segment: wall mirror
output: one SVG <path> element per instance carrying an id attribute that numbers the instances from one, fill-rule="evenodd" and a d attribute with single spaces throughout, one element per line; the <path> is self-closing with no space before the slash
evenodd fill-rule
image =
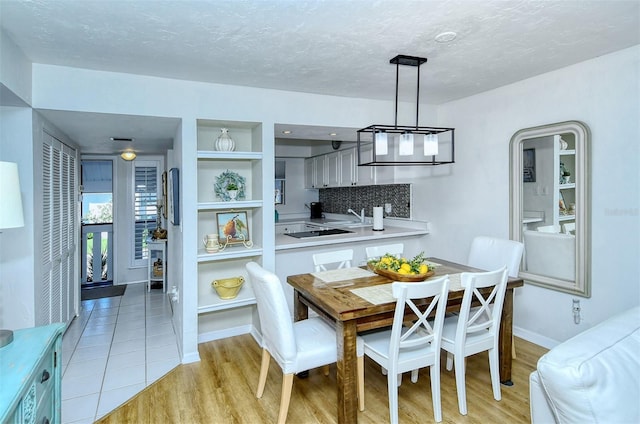
<path id="1" fill-rule="evenodd" d="M 588 126 L 575 120 L 519 130 L 512 136 L 510 144 L 510 233 L 511 239 L 523 242 L 525 247 L 520 276 L 529 283 L 586 297 L 590 297 L 590 224 L 589 213 L 590 207 L 589 154 L 590 136 Z"/>

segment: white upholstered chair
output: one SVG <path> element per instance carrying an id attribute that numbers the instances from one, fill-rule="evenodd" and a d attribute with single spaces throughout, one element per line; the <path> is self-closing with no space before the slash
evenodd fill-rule
<path id="1" fill-rule="evenodd" d="M 246 267 L 256 297 L 262 335 L 262 361 L 256 397 L 261 398 L 264 391 L 271 356 L 273 357 L 281 368 L 283 373 L 283 379 L 278 423 L 284 423 L 288 413 L 294 374 L 337 362 L 336 334 L 334 329 L 318 317 L 292 322 L 282 286 L 278 277 L 254 262 L 249 262 Z M 364 409 L 363 387 L 364 373 L 363 348 L 362 339 L 357 339 L 357 364 L 359 403 L 360 410 Z"/>
<path id="2" fill-rule="evenodd" d="M 523 254 L 524 244 L 517 241 L 485 236 L 478 236 L 473 239 L 467 261 L 467 265 L 484 270 L 494 270 L 506 265 L 508 269 L 508 275 L 512 277 L 517 277 L 518 275 Z"/>
<path id="3" fill-rule="evenodd" d="M 388 253 L 395 256 L 399 258 L 403 254 L 404 248 L 403 243 L 398 243 L 394 244 L 382 245 L 366 247 L 365 249 L 367 258 L 368 261 L 373 259 L 377 259 L 383 256 Z"/>
<path id="4" fill-rule="evenodd" d="M 480 352 L 488 351 L 491 380 L 494 398 L 499 401 L 501 397 L 499 374 L 499 353 L 498 344 L 500 323 L 508 278 L 507 267 L 504 266 L 498 270 L 478 273 L 461 273 L 461 284 L 465 289 L 459 315 L 452 315 L 445 318 L 442 333 L 442 349 L 448 352 L 446 367 L 450 371 L 454 362 L 459 409 L 461 415 L 467 415 L 465 376 L 465 358 Z M 480 288 L 490 288 L 490 294 L 484 295 L 480 292 Z M 480 306 L 476 308 L 470 308 L 474 300 L 480 301 Z"/>
<path id="5" fill-rule="evenodd" d="M 424 367 L 430 367 L 431 386 L 434 417 L 438 423 L 442 420 L 440 392 L 440 336 L 447 302 L 449 281 L 447 275 L 438 279 L 428 281 L 407 283 L 397 282 L 392 283 L 392 294 L 397 299 L 392 329 L 363 335 L 365 354 L 388 371 L 387 378 L 390 418 L 391 423 L 398 423 L 398 376 L 407 371 L 412 371 L 412 380 L 416 381 L 413 372 Z M 411 327 L 403 326 L 405 307 L 411 308 L 417 318 Z M 421 299 L 433 297 L 430 303 L 423 313 L 415 304 L 412 299 Z M 427 319 L 432 312 L 436 315 L 432 324 Z"/>
<path id="6" fill-rule="evenodd" d="M 338 264 L 334 269 L 348 268 L 352 266 L 353 254 L 353 249 L 346 249 L 344 250 L 333 251 L 322 253 L 317 253 L 313 254 L 313 260 L 316 272 L 324 271 L 328 270 L 327 265 L 334 264 Z"/>

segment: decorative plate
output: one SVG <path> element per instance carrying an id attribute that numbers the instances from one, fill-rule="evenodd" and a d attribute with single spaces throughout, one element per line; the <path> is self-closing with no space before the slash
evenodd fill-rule
<path id="1" fill-rule="evenodd" d="M 227 170 L 217 177 L 214 186 L 216 196 L 224 201 L 241 200 L 245 200 L 245 178 L 234 172 Z M 235 199 L 230 196 L 226 188 L 229 183 L 235 184 L 238 188 Z"/>
<path id="2" fill-rule="evenodd" d="M 424 274 L 413 274 L 415 275 L 407 274 L 400 274 L 389 270 L 377 268 L 369 263 L 368 266 L 371 270 L 377 274 L 384 276 L 395 281 L 406 282 L 418 282 L 423 281 L 434 275 L 435 271 L 431 270 Z"/>

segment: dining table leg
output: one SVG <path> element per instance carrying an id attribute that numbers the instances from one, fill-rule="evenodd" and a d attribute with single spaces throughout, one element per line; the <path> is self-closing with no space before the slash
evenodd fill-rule
<path id="1" fill-rule="evenodd" d="M 509 386 L 513 385 L 511 378 L 512 369 L 513 317 L 513 304 L 514 288 L 507 288 L 504 301 L 499 334 L 499 351 L 500 373 L 500 380 L 502 384 Z"/>
<path id="2" fill-rule="evenodd" d="M 338 423 L 357 423 L 357 371 L 356 340 L 357 334 L 356 329 L 356 325 L 354 321 L 337 321 L 336 326 L 337 348 L 337 391 Z"/>
<path id="3" fill-rule="evenodd" d="M 293 307 L 294 309 L 294 321 L 300 321 L 308 318 L 308 307 L 305 303 L 301 301 L 300 297 L 300 293 L 298 291 L 294 291 Z"/>

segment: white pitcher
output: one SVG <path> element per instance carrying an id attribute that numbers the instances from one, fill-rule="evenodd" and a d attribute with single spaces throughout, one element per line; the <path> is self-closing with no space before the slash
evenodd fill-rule
<path id="1" fill-rule="evenodd" d="M 203 239 L 203 244 L 207 253 L 217 253 L 220 247 L 217 234 L 207 234 Z"/>

